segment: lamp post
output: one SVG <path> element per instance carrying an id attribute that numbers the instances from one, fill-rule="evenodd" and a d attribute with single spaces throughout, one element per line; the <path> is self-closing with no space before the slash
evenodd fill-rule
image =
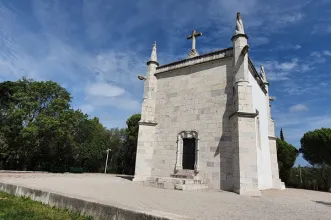
<path id="1" fill-rule="evenodd" d="M 107 170 L 107 166 L 109 153 L 111 150 L 112 149 L 108 149 L 106 150 L 107 154 L 105 166 L 105 170 L 104 172 L 106 175 Z"/>

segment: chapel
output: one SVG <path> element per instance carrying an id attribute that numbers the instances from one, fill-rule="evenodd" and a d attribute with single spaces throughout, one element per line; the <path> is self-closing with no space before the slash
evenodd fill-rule
<path id="1" fill-rule="evenodd" d="M 271 116 L 270 103 L 273 99 L 269 95 L 269 86 L 263 66 L 257 71 L 249 56 L 248 37 L 245 33 L 241 15 L 237 12 L 235 32 L 231 39 L 232 47 L 200 55 L 196 48 L 196 39 L 203 34 L 195 31 L 186 38 L 192 40 L 192 48 L 189 52 L 187 57 L 182 60 L 162 65 L 158 64 L 156 43 L 154 43 L 150 59 L 147 63 L 147 75 L 137 77 L 144 82 L 144 93 L 138 139 L 134 181 L 142 181 L 144 185 L 165 188 L 183 190 L 200 190 L 213 189 L 231 191 L 239 194 L 257 196 L 261 194 L 261 190 L 270 189 L 285 189 L 284 183 L 279 179 L 274 122 Z"/>

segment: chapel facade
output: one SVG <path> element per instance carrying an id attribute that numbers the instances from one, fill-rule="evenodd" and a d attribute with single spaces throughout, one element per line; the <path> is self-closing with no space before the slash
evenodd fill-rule
<path id="1" fill-rule="evenodd" d="M 154 43 L 150 59 L 147 63 L 148 70 L 146 76 L 137 77 L 144 81 L 144 95 L 139 130 L 134 181 L 142 181 L 147 185 L 185 190 L 193 190 L 210 188 L 231 191 L 241 194 L 250 195 L 260 195 L 261 190 L 273 188 L 278 189 L 283 189 L 284 185 L 279 179 L 274 122 L 271 117 L 270 104 L 271 98 L 268 91 L 269 86 L 263 66 L 258 73 L 249 56 L 248 36 L 244 33 L 244 28 L 240 13 L 237 13 L 236 28 L 232 41 L 233 47 L 201 55 L 197 51 L 195 47 L 196 38 L 202 34 L 194 31 L 187 39 L 192 39 L 192 48 L 187 58 L 176 62 L 163 65 L 159 65 L 157 60 L 156 43 Z"/>

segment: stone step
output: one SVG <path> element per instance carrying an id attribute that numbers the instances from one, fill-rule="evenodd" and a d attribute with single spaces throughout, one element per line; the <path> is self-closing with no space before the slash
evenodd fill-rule
<path id="1" fill-rule="evenodd" d="M 194 179 L 194 176 L 189 174 L 172 174 L 171 177 L 176 178 L 190 179 Z"/>
<path id="2" fill-rule="evenodd" d="M 207 184 L 175 184 L 175 188 L 176 190 L 189 191 L 207 191 L 209 187 L 208 186 Z"/>
<path id="3" fill-rule="evenodd" d="M 167 189 L 183 190 L 188 191 L 199 190 L 203 190 L 208 189 L 208 185 L 202 180 L 186 179 L 177 178 L 165 177 L 151 177 L 147 179 L 149 180 L 144 181 L 143 184 L 145 186 L 160 188 Z"/>
<path id="4" fill-rule="evenodd" d="M 169 182 L 176 184 L 203 184 L 205 183 L 204 180 L 200 179 L 194 179 L 180 178 L 162 177 L 158 177 L 156 178 L 148 178 L 147 181 L 160 183 Z"/>
<path id="5" fill-rule="evenodd" d="M 186 179 L 190 179 L 199 180 L 200 178 L 201 177 L 197 176 L 194 170 L 178 170 L 176 174 L 172 174 L 171 177 L 175 178 Z"/>
<path id="6" fill-rule="evenodd" d="M 195 173 L 195 171 L 193 170 L 181 169 L 183 170 L 178 170 L 177 173 L 178 174 L 190 175 L 194 175 Z"/>
<path id="7" fill-rule="evenodd" d="M 161 182 L 151 181 L 144 181 L 143 184 L 145 186 L 158 188 L 167 189 L 175 189 L 175 183 L 167 182 L 163 182 L 159 183 Z"/>

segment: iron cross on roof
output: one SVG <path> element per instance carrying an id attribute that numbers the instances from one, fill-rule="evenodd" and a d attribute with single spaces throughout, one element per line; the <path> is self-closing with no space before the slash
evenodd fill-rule
<path id="1" fill-rule="evenodd" d="M 196 48 L 196 37 L 202 36 L 202 33 L 200 32 L 196 32 L 194 29 L 191 35 L 186 38 L 188 39 L 192 39 L 192 50 L 195 50 Z"/>

